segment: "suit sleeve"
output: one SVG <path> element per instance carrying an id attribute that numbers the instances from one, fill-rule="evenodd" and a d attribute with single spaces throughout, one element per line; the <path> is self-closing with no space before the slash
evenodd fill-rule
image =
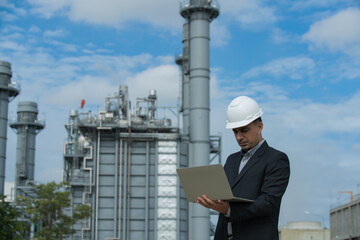
<path id="1" fill-rule="evenodd" d="M 263 180 L 258 197 L 254 201 L 253 203 L 230 203 L 231 212 L 230 221 L 233 222 L 241 221 L 261 217 L 272 214 L 274 211 L 278 211 L 280 206 L 281 199 L 285 191 L 288 184 L 290 173 L 289 161 L 287 155 L 279 151 L 276 155 L 271 158 L 264 170 Z"/>

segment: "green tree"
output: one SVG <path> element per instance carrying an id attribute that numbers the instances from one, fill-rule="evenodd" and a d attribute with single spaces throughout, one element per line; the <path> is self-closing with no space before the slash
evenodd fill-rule
<path id="1" fill-rule="evenodd" d="M 12 240 L 10 239 L 17 240 L 24 239 L 24 237 L 28 234 L 29 228 L 30 227 L 28 223 L 23 220 L 22 214 L 20 210 L 15 206 L 11 203 L 5 201 L 5 196 L 1 195 L 0 196 L 0 240 Z"/>
<path id="2" fill-rule="evenodd" d="M 36 226 L 36 230 L 34 234 L 34 238 L 40 240 L 63 239 L 75 233 L 75 230 L 71 227 L 79 220 L 89 218 L 91 215 L 91 207 L 86 205 L 77 205 L 71 214 L 64 211 L 71 206 L 70 192 L 65 190 L 66 183 L 62 183 L 48 182 L 50 183 L 37 185 L 35 188 L 37 198 L 25 198 L 21 200 L 26 206 L 26 211 L 30 217 L 30 222 Z"/>

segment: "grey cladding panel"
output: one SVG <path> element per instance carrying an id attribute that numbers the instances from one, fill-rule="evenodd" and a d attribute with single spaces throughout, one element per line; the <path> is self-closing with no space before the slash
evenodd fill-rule
<path id="1" fill-rule="evenodd" d="M 145 164 L 146 162 L 146 155 L 144 154 L 134 154 L 131 156 L 131 160 L 132 164 Z"/>
<path id="2" fill-rule="evenodd" d="M 146 193 L 145 187 L 131 187 L 130 194 L 131 197 L 145 197 L 145 191 Z"/>
<path id="3" fill-rule="evenodd" d="M 146 177 L 144 176 L 133 176 L 132 178 L 131 176 L 130 185 L 133 186 L 146 186 Z"/>
<path id="4" fill-rule="evenodd" d="M 113 197 L 114 195 L 114 187 L 103 186 L 99 188 L 99 195 L 102 196 L 109 197 Z"/>
<path id="5" fill-rule="evenodd" d="M 115 155 L 113 154 L 104 154 L 102 151 L 101 153 L 100 160 L 100 164 L 114 164 L 115 162 Z"/>
<path id="6" fill-rule="evenodd" d="M 130 214 L 130 219 L 133 220 L 140 220 L 145 218 L 145 209 L 131 209 Z"/>
<path id="7" fill-rule="evenodd" d="M 129 240 L 131 239 L 132 240 L 143 240 L 145 239 L 145 235 L 144 231 L 134 231 L 130 232 L 130 235 Z"/>
<path id="8" fill-rule="evenodd" d="M 132 165 L 130 168 L 130 174 L 133 175 L 146 175 L 147 170 L 145 165 Z"/>
<path id="9" fill-rule="evenodd" d="M 145 227 L 145 220 L 130 220 L 130 230 L 140 231 L 144 231 Z"/>
<path id="10" fill-rule="evenodd" d="M 111 220 L 100 220 L 102 221 L 98 221 L 98 229 L 102 229 L 100 230 L 99 231 L 99 232 L 103 232 L 103 230 L 111 230 L 112 232 L 113 226 L 113 221 Z"/>
<path id="11" fill-rule="evenodd" d="M 115 174 L 115 170 L 114 166 L 110 165 L 102 165 L 100 169 L 99 170 L 100 174 L 103 175 L 113 175 Z"/>
<path id="12" fill-rule="evenodd" d="M 100 210 L 98 214 L 99 219 L 111 219 L 111 221 L 114 217 L 114 213 L 113 208 L 101 208 L 101 212 Z"/>
<path id="13" fill-rule="evenodd" d="M 130 208 L 145 208 L 145 198 L 132 198 L 132 200 L 130 202 Z"/>
<path id="14" fill-rule="evenodd" d="M 99 200 L 99 208 L 110 207 L 108 206 L 113 206 L 114 202 L 114 198 L 112 197 L 102 197 L 100 202 Z"/>
<path id="15" fill-rule="evenodd" d="M 101 185 L 102 186 L 115 186 L 115 176 L 99 176 L 99 182 Z"/>

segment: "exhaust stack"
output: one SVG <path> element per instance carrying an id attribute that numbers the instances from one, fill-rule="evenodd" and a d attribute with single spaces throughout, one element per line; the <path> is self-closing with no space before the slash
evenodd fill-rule
<path id="1" fill-rule="evenodd" d="M 37 118 L 38 112 L 37 102 L 23 101 L 25 102 L 19 102 L 18 106 L 17 115 L 17 121 L 10 123 L 10 127 L 16 130 L 17 134 L 17 153 L 16 168 L 15 191 L 15 197 L 19 195 L 24 197 L 24 192 L 20 189 L 30 184 L 34 181 L 35 159 L 35 138 L 38 133 L 45 127 L 45 122 Z"/>
<path id="2" fill-rule="evenodd" d="M 190 150 L 189 167 L 205 165 L 209 165 L 210 149 L 210 66 L 209 60 L 210 38 L 210 22 L 219 15 L 219 10 L 217 1 L 207 0 L 189 0 L 181 3 L 180 14 L 187 20 L 189 35 L 188 34 L 189 52 L 189 134 Z M 208 240 L 210 236 L 209 210 L 199 205 L 190 205 L 189 234 L 189 239 Z M 187 47 L 184 40 L 184 49 Z M 184 36 L 187 32 L 185 28 Z M 183 39 L 187 39 L 185 35 Z"/>
<path id="3" fill-rule="evenodd" d="M 5 174 L 6 152 L 7 131 L 8 115 L 8 108 L 9 102 L 15 98 L 19 93 L 19 88 L 16 87 L 16 84 L 11 82 L 12 73 L 11 70 L 11 63 L 4 61 L 0 61 L 0 195 L 4 195 Z"/>

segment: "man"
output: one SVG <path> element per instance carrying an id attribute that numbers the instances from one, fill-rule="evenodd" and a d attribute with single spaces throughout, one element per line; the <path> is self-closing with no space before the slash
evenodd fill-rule
<path id="1" fill-rule="evenodd" d="M 245 96 L 241 96 L 234 99 L 227 108 L 227 123 L 226 128 L 233 130 L 236 140 L 241 148 L 241 151 L 231 154 L 227 159 L 224 169 L 233 192 L 234 196 L 255 200 L 251 203 L 228 202 L 219 200 L 217 201 L 212 201 L 204 195 L 199 197 L 197 202 L 205 207 L 213 209 L 220 212 L 214 240 L 278 240 L 278 222 L 281 199 L 286 189 L 289 179 L 290 171 L 288 158 L 286 154 L 268 146 L 266 141 L 262 137 L 263 124 L 261 118 L 263 111 L 253 99 Z"/>

